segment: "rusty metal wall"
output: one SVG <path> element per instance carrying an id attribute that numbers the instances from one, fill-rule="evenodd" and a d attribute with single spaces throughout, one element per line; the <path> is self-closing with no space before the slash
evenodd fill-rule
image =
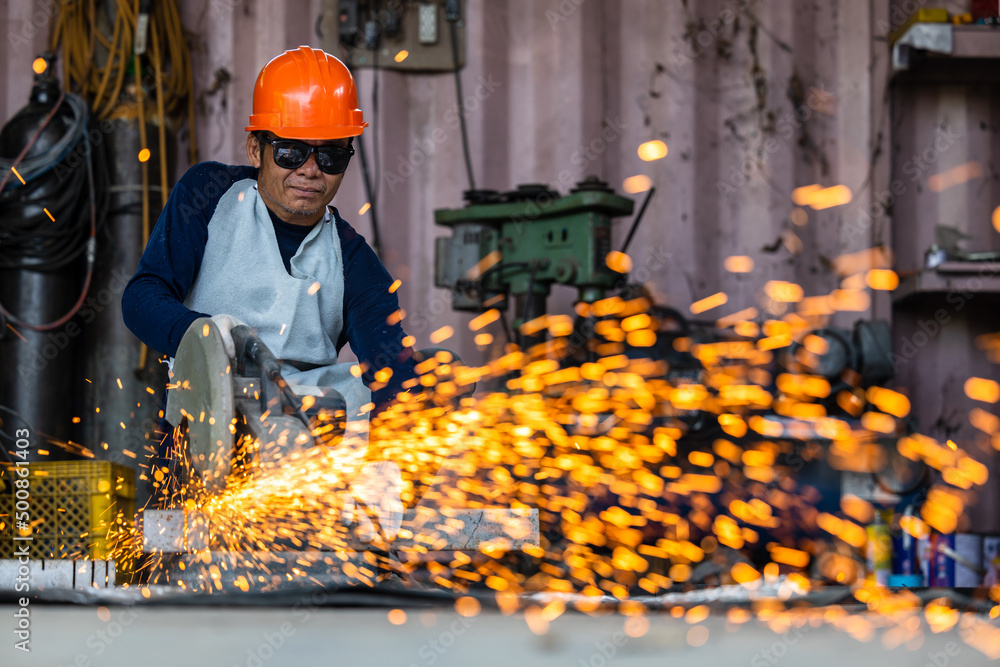
<path id="1" fill-rule="evenodd" d="M 596 174 L 619 189 L 627 177 L 646 174 L 658 190 L 631 248 L 636 276 L 649 282 L 661 300 L 685 310 L 692 302 L 720 291 L 728 294 L 728 303 L 704 315 L 713 318 L 757 305 L 766 280 L 790 280 L 803 286 L 806 295 L 827 295 L 841 283 L 831 260 L 901 236 L 901 267 L 912 268 L 942 210 L 959 208 L 981 216 L 994 192 L 964 187 L 930 204 L 917 196 L 909 202 L 913 235 L 886 211 L 872 206 L 873 194 L 885 192 L 902 167 L 897 158 L 931 138 L 941 113 L 992 122 L 989 142 L 974 142 L 947 155 L 948 166 L 977 158 L 986 166 L 996 142 L 994 97 L 942 91 L 911 95 L 912 115 L 897 115 L 888 83 L 886 34 L 898 21 L 898 10 L 918 0 L 831 0 L 819 3 L 768 0 L 468 0 L 468 66 L 462 71 L 476 185 L 503 190 L 521 183 L 546 182 L 564 192 L 587 175 Z M 400 292 L 408 329 L 424 347 L 431 332 L 446 325 L 462 332 L 470 317 L 450 311 L 448 293 L 433 287 L 433 238 L 446 232 L 433 224 L 433 209 L 459 206 L 466 184 L 452 76 L 379 73 L 379 109 L 372 107 L 373 75 L 366 69 L 359 76 L 363 108 L 372 126 L 367 149 L 377 148 L 378 200 L 385 263 L 405 283 Z M 253 81 L 261 65 L 285 48 L 322 43 L 315 32 L 322 1 L 183 0 L 183 17 L 192 39 L 198 101 L 198 138 L 201 158 L 244 163 L 244 131 Z M 0 108 L 7 118 L 22 105 L 30 86 L 30 61 L 44 44 L 47 3 L 7 0 L 0 4 L 0 31 L 25 37 L 8 41 L 0 71 Z M 933 339 L 908 365 L 904 378 L 926 388 L 942 386 L 951 359 L 964 359 L 951 373 L 994 373 L 966 354 L 975 323 L 956 317 L 957 331 Z M 850 204 L 808 213 L 803 225 L 792 222 L 792 189 L 813 184 L 849 186 L 854 196 Z M 356 160 L 335 202 L 346 219 L 371 239 L 370 216 L 358 214 L 366 201 Z M 842 325 L 859 316 L 892 317 L 890 297 L 874 293 L 869 306 L 836 317 Z M 659 138 L 670 146 L 667 158 L 649 164 L 638 159 L 637 146 Z M 749 276 L 725 272 L 722 262 L 730 255 L 749 255 L 757 266 Z M 471 361 L 481 361 L 490 351 L 476 348 L 468 335 L 445 342 Z M 914 390 L 916 415 L 935 415 L 940 402 L 925 390 Z M 549 310 L 568 313 L 573 294 L 557 289 Z M 916 320 L 905 319 L 896 335 L 897 353 Z M 906 146 L 890 149 L 892 133 L 908 138 Z M 629 221 L 618 221 L 614 241 L 621 242 Z M 994 248 L 996 241 L 980 223 L 976 232 Z M 947 2 L 951 10 L 968 4 Z"/>

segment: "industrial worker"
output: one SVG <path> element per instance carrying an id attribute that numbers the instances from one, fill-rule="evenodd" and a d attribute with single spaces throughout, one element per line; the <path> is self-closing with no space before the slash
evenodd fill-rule
<path id="1" fill-rule="evenodd" d="M 250 166 L 231 166 L 213 162 L 196 163 L 176 184 L 150 237 L 135 274 L 125 289 L 122 305 L 125 324 L 149 347 L 172 358 L 186 330 L 208 317 L 217 325 L 230 358 L 236 354 L 230 329 L 245 322 L 283 363 L 282 374 L 291 386 L 332 387 L 345 396 L 349 418 L 364 414 L 363 405 L 374 403 L 376 412 L 392 402 L 407 380 L 415 378 L 413 351 L 403 345 L 404 331 L 392 316 L 399 308 L 391 277 L 367 243 L 331 205 L 354 153 L 351 141 L 366 128 L 352 75 L 341 61 L 322 51 L 304 46 L 281 54 L 265 65 L 256 81 L 245 147 Z M 376 513 L 385 535 L 391 538 L 398 529 L 402 506 L 399 500 L 399 470 L 394 463 L 385 461 L 366 466 L 353 485 L 354 497 Z M 350 374 L 350 364 L 337 364 L 338 353 L 348 342 L 365 370 L 359 379 Z M 361 535 L 371 538 L 373 527 L 365 512 L 357 512 Z M 370 391 L 376 370 L 391 368 L 391 378 Z"/>

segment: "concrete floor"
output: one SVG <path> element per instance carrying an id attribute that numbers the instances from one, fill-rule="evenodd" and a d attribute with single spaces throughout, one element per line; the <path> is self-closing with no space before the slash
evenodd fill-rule
<path id="1" fill-rule="evenodd" d="M 599 667 L 623 665 L 695 665 L 699 667 L 848 666 L 937 667 L 986 665 L 989 658 L 963 641 L 956 627 L 939 634 L 926 633 L 920 647 L 885 649 L 881 630 L 865 643 L 828 624 L 779 635 L 760 623 L 749 623 L 730 631 L 723 617 L 712 616 L 699 624 L 709 633 L 703 646 L 695 648 L 687 642 L 693 627 L 681 619 L 659 615 L 651 617 L 647 633 L 635 639 L 623 633 L 624 616 L 593 617 L 579 613 L 567 613 L 553 621 L 544 635 L 533 634 L 521 613 L 508 617 L 491 610 L 467 619 L 450 610 L 409 610 L 405 624 L 391 625 L 385 609 L 168 607 L 94 607 L 32 604 L 30 655 L 14 649 L 11 631 L 0 631 L 0 666 L 33 665 L 48 667 L 125 667 L 148 666 L 221 667 L 336 666 L 411 667 L 489 665 Z M 0 606 L 0 625 L 11 623 L 13 606 Z M 991 630 L 1000 632 L 994 620 Z"/>

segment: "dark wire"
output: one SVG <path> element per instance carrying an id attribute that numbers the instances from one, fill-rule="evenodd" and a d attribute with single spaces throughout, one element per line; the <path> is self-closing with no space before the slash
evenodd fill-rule
<path id="1" fill-rule="evenodd" d="M 449 21 L 450 29 L 456 91 L 464 158 L 470 190 L 475 190 L 476 186 L 473 171 L 469 146 L 463 95 L 459 67 L 459 51 L 458 42 L 457 21 Z"/>
<path id="2" fill-rule="evenodd" d="M 371 217 L 372 231 L 372 247 L 377 256 L 381 256 L 381 243 L 377 212 L 374 199 L 366 156 L 360 136 L 356 138 L 358 145 L 358 151 L 361 161 L 365 191 L 370 205 L 369 212 Z"/>
<path id="3" fill-rule="evenodd" d="M 372 102 L 372 117 L 371 126 L 373 130 L 373 139 L 372 143 L 373 151 L 374 193 L 371 203 L 373 210 L 380 196 L 381 175 L 380 168 L 379 134 L 378 119 L 379 91 L 379 50 L 382 29 L 380 25 L 375 44 L 372 45 L 373 55 L 373 77 L 371 98 Z M 373 4 L 373 15 L 372 20 L 378 22 L 379 1 L 375 0 Z"/>
<path id="4" fill-rule="evenodd" d="M 377 256 L 381 256 L 381 243 L 376 204 L 372 189 L 371 178 L 368 166 L 367 157 L 361 135 L 354 137 L 358 147 L 358 152 L 361 162 L 363 181 L 366 196 L 370 205 L 369 212 L 371 217 L 372 231 L 372 241 L 371 245 Z M 347 49 L 347 63 L 350 70 L 352 65 L 352 60 L 353 50 Z M 357 86 L 358 76 L 354 76 Z M 358 86 L 358 94 L 360 99 L 360 89 Z"/>
<path id="5" fill-rule="evenodd" d="M 632 224 L 626 238 L 620 251 L 622 253 L 626 252 L 641 221 L 646 211 L 651 199 L 655 192 L 655 187 L 651 187 L 646 196 L 635 219 Z"/>

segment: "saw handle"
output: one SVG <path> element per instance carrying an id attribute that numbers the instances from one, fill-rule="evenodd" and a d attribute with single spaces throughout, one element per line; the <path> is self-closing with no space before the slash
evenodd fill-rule
<path id="1" fill-rule="evenodd" d="M 247 374 L 247 361 L 257 366 L 263 379 L 269 380 L 275 384 L 288 405 L 290 405 L 305 425 L 309 427 L 309 421 L 302 406 L 302 401 L 292 390 L 281 374 L 281 364 L 271 351 L 255 333 L 247 325 L 238 325 L 231 330 L 236 350 L 237 373 L 241 375 Z M 318 406 L 334 411 L 346 411 L 346 402 L 339 392 L 329 388 L 328 394 L 317 401 Z"/>
<path id="2" fill-rule="evenodd" d="M 281 374 L 281 367 L 276 357 L 257 335 L 247 325 L 239 325 L 231 330 L 236 350 L 237 373 L 242 374 L 247 372 L 247 361 L 251 362 L 258 367 L 262 380 L 266 379 L 275 384 L 287 404 L 293 411 L 296 417 L 300 419 L 308 429 L 310 425 L 308 417 L 304 414 L 301 401 L 290 388 Z"/>
<path id="3" fill-rule="evenodd" d="M 236 349 L 237 373 L 243 373 L 246 360 L 254 362 L 266 378 L 276 382 L 280 376 L 280 365 L 277 359 L 269 349 L 247 325 L 240 325 L 232 328 L 231 332 Z"/>

